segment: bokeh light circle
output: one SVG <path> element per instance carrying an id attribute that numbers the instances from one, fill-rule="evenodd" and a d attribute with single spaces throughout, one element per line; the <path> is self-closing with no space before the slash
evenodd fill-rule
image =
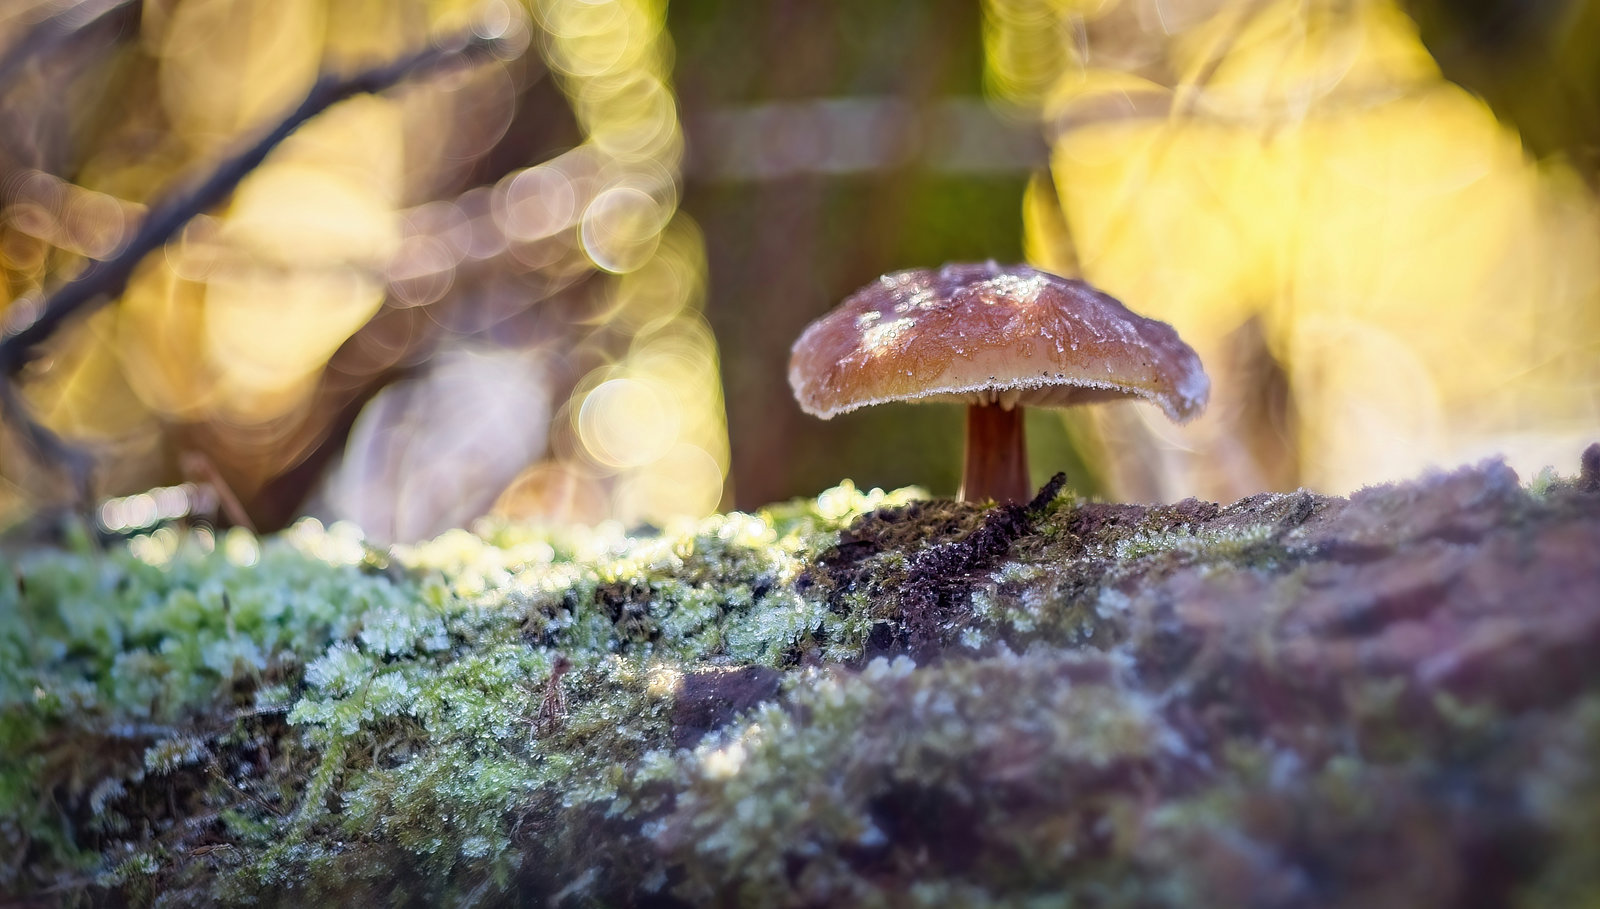
<path id="1" fill-rule="evenodd" d="M 659 460 L 678 440 L 680 417 L 678 404 L 669 396 L 661 394 L 648 383 L 628 378 L 615 378 L 601 383 L 586 396 L 578 411 L 577 422 L 580 441 L 588 455 L 599 464 L 618 469 L 636 468 Z"/>
<path id="2" fill-rule="evenodd" d="M 593 262 L 603 270 L 619 274 L 633 271 L 645 263 L 654 254 L 669 212 L 651 195 L 629 185 L 607 189 L 599 193 L 584 212 L 580 229 L 583 248 Z"/>

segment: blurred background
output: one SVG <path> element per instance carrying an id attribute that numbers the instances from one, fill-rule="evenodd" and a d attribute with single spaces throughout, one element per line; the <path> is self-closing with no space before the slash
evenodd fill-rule
<path id="1" fill-rule="evenodd" d="M 13 327 L 88 261 L 115 256 L 150 204 L 281 119 L 319 76 L 378 65 L 470 28 L 518 51 L 338 104 L 299 129 L 218 208 L 195 217 L 173 243 L 141 263 L 122 298 L 59 332 L 17 381 L 33 415 L 95 457 L 94 490 L 107 528 L 129 530 L 189 509 L 266 531 L 304 513 L 356 520 L 378 540 L 416 540 L 489 513 L 563 521 L 653 524 L 820 491 L 840 481 L 955 492 L 964 414 L 955 407 L 892 405 L 820 422 L 798 411 L 785 381 L 789 347 L 807 323 L 882 272 L 957 260 L 1028 261 L 1093 282 L 1140 312 L 1169 321 L 1199 350 L 1214 380 L 1210 411 L 1183 428 L 1136 404 L 1029 413 L 1030 453 L 1039 480 L 1063 468 L 1082 492 L 1128 500 L 1221 499 L 1303 486 L 1334 493 L 1501 453 L 1526 477 L 1548 464 L 1572 474 L 1581 447 L 1600 436 L 1600 9 L 1586 0 L 767 0 L 0 0 L 0 300 Z M 0 525 L 67 500 L 72 485 L 8 431 L 0 441 Z"/>

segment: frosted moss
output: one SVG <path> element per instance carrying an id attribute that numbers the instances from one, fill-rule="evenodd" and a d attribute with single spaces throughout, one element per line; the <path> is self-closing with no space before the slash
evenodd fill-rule
<path id="1" fill-rule="evenodd" d="M 775 905 L 1240 905 L 1265 892 L 1281 905 L 1418 904 L 1441 880 L 1482 887 L 1471 849 L 1491 849 L 1508 870 L 1490 896 L 1559 906 L 1600 892 L 1594 873 L 1595 679 L 1562 646 L 1583 647 L 1600 581 L 1589 555 L 1600 542 L 1600 508 L 1564 480 L 1526 492 L 1491 469 L 1334 500 L 1299 494 L 1145 508 L 1059 499 L 1028 514 L 840 487 L 817 498 L 632 536 L 619 527 L 541 528 L 503 524 L 379 553 L 352 528 L 304 523 L 275 538 L 159 531 L 114 549 L 29 550 L 7 556 L 13 585 L 0 585 L 0 848 L 0 891 L 167 904 L 387 902 L 625 905 L 654 901 Z M 1477 591 L 1517 590 L 1515 611 Z M 1426 622 L 1432 649 L 1418 657 L 1415 629 Z"/>
<path id="2" fill-rule="evenodd" d="M 863 493 L 846 484 L 811 502 L 713 518 L 650 537 L 632 538 L 613 525 L 587 530 L 492 526 L 381 554 L 367 548 L 354 528 L 305 522 L 273 539 L 159 530 L 109 552 L 30 550 L 9 557 L 15 584 L 0 586 L 0 741 L 10 758 L 0 775 L 0 851 L 28 859 L 0 870 L 0 888 L 16 892 L 51 886 L 99 865 L 103 884 L 156 874 L 175 890 L 190 885 L 241 894 L 261 885 L 293 885 L 318 894 L 380 884 L 386 875 L 349 875 L 352 864 L 420 861 L 433 892 L 443 895 L 510 879 L 518 868 L 516 815 L 542 805 L 578 823 L 591 806 L 613 811 L 632 764 L 648 750 L 668 745 L 674 667 L 706 662 L 781 664 L 798 660 L 798 646 L 840 620 L 794 584 L 813 554 L 864 511 L 909 502 L 917 493 Z M 152 812 L 150 796 L 181 788 L 192 803 Z M 90 831 L 130 831 L 139 844 Z M 557 660 L 571 667 L 551 691 Z M 565 707 L 552 713 L 545 704 L 556 693 Z"/>

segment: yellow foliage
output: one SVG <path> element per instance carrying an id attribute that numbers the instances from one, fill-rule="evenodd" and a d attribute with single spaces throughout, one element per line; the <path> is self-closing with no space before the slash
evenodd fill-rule
<path id="1" fill-rule="evenodd" d="M 108 80 L 107 96 L 129 104 L 84 140 L 82 160 L 71 180 L 39 171 L 2 174 L 8 218 L 0 227 L 1 300 L 56 285 L 77 259 L 111 256 L 144 214 L 140 203 L 211 170 L 219 159 L 282 120 L 320 76 L 394 61 L 462 29 L 502 36 L 528 59 L 440 72 L 387 93 L 346 100 L 305 123 L 241 181 L 224 206 L 189 223 L 165 250 L 142 262 L 116 306 L 52 342 L 51 359 L 27 389 L 41 417 L 66 434 L 144 446 L 119 465 L 134 486 L 170 481 L 175 459 L 196 446 L 246 498 L 298 463 L 343 408 L 389 368 L 415 366 L 429 347 L 459 345 L 451 362 L 492 362 L 470 348 L 505 341 L 489 331 L 508 315 L 565 294 L 537 338 L 522 339 L 527 362 L 560 363 L 518 385 L 531 419 L 568 427 L 503 503 L 506 509 L 548 513 L 581 504 L 583 519 L 663 520 L 714 511 L 722 497 L 729 456 L 714 341 L 699 313 L 705 290 L 705 240 L 678 208 L 682 132 L 671 82 L 672 49 L 661 0 L 178 0 L 143 4 L 138 41 L 121 44 L 126 81 Z M 488 187 L 476 168 L 504 136 L 546 67 L 555 77 L 579 126 L 577 144 L 505 175 Z M 422 507 L 444 495 L 455 509 L 488 491 L 424 489 L 449 467 L 408 478 L 405 450 L 387 458 L 353 459 L 339 475 L 370 487 L 333 500 L 373 501 L 372 488 Z M 372 432 L 393 448 L 428 434 L 397 425 Z M 512 480 L 515 463 L 504 477 L 478 468 L 456 472 L 487 484 Z M 404 525 L 435 533 L 427 515 L 411 515 L 376 534 Z M 567 135 L 559 122 L 537 144 Z M 544 426 L 522 441 L 545 445 Z M 406 409 L 391 401 L 385 420 Z"/>
<path id="2" fill-rule="evenodd" d="M 115 335 L 109 330 L 114 321 L 111 314 L 102 312 L 90 318 L 84 329 L 53 350 L 51 367 L 44 380 L 30 384 L 26 390 L 30 402 L 43 419 L 60 431 L 101 445 L 127 434 L 149 416 L 130 392 L 116 382 L 117 360 L 112 350 Z"/>
<path id="3" fill-rule="evenodd" d="M 256 395 L 302 384 L 320 370 L 335 350 L 377 311 L 383 300 L 382 282 L 349 268 L 335 267 L 321 270 L 303 269 L 212 278 L 206 290 L 206 354 L 219 374 L 218 381 L 223 392 L 221 417 L 248 422 L 267 420 L 280 414 L 259 409 L 267 404 Z"/>
<path id="4" fill-rule="evenodd" d="M 219 389 L 212 359 L 206 356 L 206 327 L 205 284 L 180 277 L 164 256 L 145 263 L 135 275 L 114 312 L 117 336 L 113 347 L 130 387 L 148 409 L 176 420 L 201 421 L 212 411 Z"/>
<path id="5" fill-rule="evenodd" d="M 1516 138 L 1481 101 L 1442 79 L 1408 19 L 1391 3 L 1230 3 L 1170 36 L 1141 33 L 1128 21 L 1113 23 L 1112 44 L 1143 47 L 1146 64 L 1132 70 L 1072 65 L 1059 74 L 1041 111 L 1053 131 L 1054 193 L 1031 190 L 1025 208 L 1030 251 L 1042 264 L 1073 268 L 1139 310 L 1172 322 L 1199 348 L 1217 380 L 1211 415 L 1183 431 L 1152 427 L 1167 445 L 1196 455 L 1176 462 L 1149 495 L 1239 495 L 1254 491 L 1262 473 L 1220 470 L 1236 440 L 1238 411 L 1255 391 L 1227 371 L 1231 344 L 1241 326 L 1254 321 L 1291 385 L 1296 480 L 1335 493 L 1414 472 L 1421 466 L 1505 453 L 1524 472 L 1571 459 L 1595 419 L 1600 373 L 1590 352 L 1600 340 L 1600 274 L 1591 251 L 1600 237 L 1593 200 L 1559 164 L 1530 163 Z"/>
<path id="6" fill-rule="evenodd" d="M 147 43 L 153 44 L 161 61 L 161 88 L 167 111 L 180 135 L 197 151 L 214 151 L 221 142 L 258 128 L 298 102 L 314 82 L 322 61 L 327 3 L 322 0 L 189 0 L 171 6 L 170 16 L 156 16 L 147 23 Z"/>

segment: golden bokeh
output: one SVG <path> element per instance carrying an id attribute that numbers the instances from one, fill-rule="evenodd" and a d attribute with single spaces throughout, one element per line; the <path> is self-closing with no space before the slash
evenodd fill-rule
<path id="1" fill-rule="evenodd" d="M 1052 139 L 1053 187 L 1031 191 L 1025 214 L 1031 255 L 1044 266 L 1080 273 L 1144 313 L 1171 321 L 1201 352 L 1217 383 L 1210 414 L 1181 431 L 1117 410 L 1098 418 L 1111 434 L 1126 435 L 1130 418 L 1156 441 L 1161 468 L 1153 479 L 1110 467 L 1124 494 L 1160 498 L 1189 494 L 1225 499 L 1271 486 L 1271 459 L 1291 459 L 1287 481 L 1337 493 L 1444 465 L 1502 454 L 1526 477 L 1545 465 L 1569 463 L 1600 417 L 1600 363 L 1591 355 L 1600 338 L 1600 265 L 1592 253 L 1600 237 L 1593 197 L 1560 161 L 1531 161 L 1514 134 L 1483 102 L 1442 78 L 1408 18 L 1392 3 L 1163 4 L 1168 16 L 1151 29 L 1143 3 L 1082 4 L 989 0 L 990 85 L 1012 103 L 1032 104 Z M 1242 337 L 1258 334 L 1270 359 L 1287 377 L 1293 411 L 1278 428 L 1291 436 L 1279 450 L 1254 450 L 1241 421 L 1259 390 L 1229 370 Z M 1049 88 L 1042 90 L 1030 49 L 1045 18 L 1064 43 Z"/>
<path id="2" fill-rule="evenodd" d="M 566 410 L 576 443 L 571 450 L 580 463 L 558 471 L 537 464 L 520 480 L 521 494 L 502 500 L 502 511 L 541 507 L 539 493 L 547 493 L 557 510 L 583 509 L 598 496 L 608 500 L 604 513 L 626 521 L 663 521 L 711 513 L 722 500 L 727 468 L 727 434 L 714 339 L 698 313 L 703 305 L 705 261 L 704 241 L 687 216 L 677 211 L 682 132 L 670 86 L 671 43 L 664 30 L 665 4 L 640 0 L 544 0 L 533 5 L 535 21 L 542 27 L 546 58 L 561 81 L 587 137 L 585 155 L 572 154 L 516 176 L 506 186 L 502 216 L 524 242 L 536 242 L 562 228 L 575 229 L 582 253 L 593 266 L 612 275 L 601 327 L 631 335 L 632 340 L 616 360 L 597 367 L 577 383 Z M 565 180 L 571 190 L 551 189 Z"/>
<path id="3" fill-rule="evenodd" d="M 395 61 L 466 29 L 504 42 L 494 56 L 340 102 L 302 125 L 219 204 L 140 265 L 116 305 L 66 327 L 21 379 L 29 404 L 54 429 L 92 445 L 106 496 L 190 482 L 227 484 L 270 527 L 274 498 L 363 523 L 374 536 L 430 534 L 474 511 L 566 520 L 664 523 L 727 506 L 730 450 L 717 343 L 706 320 L 708 238 L 682 208 L 686 146 L 665 0 L 145 0 L 134 30 L 73 62 L 93 89 L 60 94 L 46 66 L 19 69 L 7 103 L 39 132 L 0 140 L 0 302 L 19 323 L 52 287 L 129 241 L 153 200 L 206 174 L 228 152 L 277 123 L 319 77 Z M 1486 102 L 1445 78 L 1403 8 L 1392 0 L 977 0 L 992 114 L 946 120 L 925 111 L 983 111 L 971 98 L 898 94 L 827 78 L 729 90 L 720 56 L 686 42 L 696 128 L 694 206 L 727 259 L 745 267 L 762 255 L 823 257 L 780 305 L 818 304 L 846 271 L 938 263 L 874 258 L 937 249 L 954 258 L 974 239 L 929 235 L 862 246 L 860 215 L 842 232 L 836 179 L 892 184 L 944 159 L 916 151 L 926 132 L 959 132 L 966 164 L 1017 187 L 1041 152 L 984 135 L 1000 126 L 1049 139 L 1049 167 L 1029 182 L 1021 213 L 1029 259 L 1058 272 L 1079 273 L 1142 312 L 1171 321 L 1200 351 L 1215 378 L 1211 412 L 1178 428 L 1141 409 L 1111 406 L 1067 418 L 1069 436 L 1113 496 L 1158 500 L 1193 494 L 1222 499 L 1301 483 L 1336 493 L 1437 466 L 1503 453 L 1523 475 L 1569 462 L 1600 420 L 1600 218 L 1586 176 L 1559 158 L 1535 160 Z M 773 306 L 736 267 L 720 276 L 719 329 L 761 338 Z M 11 450 L 0 450 L 0 509 L 13 515 L 33 491 Z M 780 477 L 790 451 L 750 435 L 740 453 Z M 781 385 L 782 364 L 733 362 L 742 395 L 764 378 Z M 859 194 L 918 212 L 946 188 Z M 793 192 L 816 217 L 798 221 L 759 200 Z M 673 19 L 705 40 L 708 12 L 677 9 Z M 485 489 L 446 487 L 439 475 L 470 476 Z M 0 38 L 18 37 L 17 18 L 0 17 Z M 785 438 L 779 421 L 742 430 Z M 806 243 L 771 238 L 798 223 Z"/>
<path id="4" fill-rule="evenodd" d="M 0 235 L 6 299 L 30 306 L 79 261 L 113 255 L 161 188 L 184 184 L 296 106 L 318 76 L 391 62 L 461 29 L 501 39 L 508 51 L 491 62 L 416 79 L 394 90 L 343 101 L 303 125 L 239 183 L 226 205 L 193 220 L 165 250 L 141 263 L 119 304 L 58 338 L 24 388 L 37 413 L 56 430 L 124 453 L 103 483 L 112 494 L 174 481 L 173 464 L 197 454 L 246 501 L 269 488 L 320 447 L 346 410 L 371 395 L 351 439 L 384 439 L 392 458 L 352 448 L 311 497 L 330 516 L 370 520 L 373 536 L 435 534 L 481 491 L 453 493 L 437 506 L 441 473 L 412 470 L 424 451 L 478 460 L 460 467 L 504 513 L 535 517 L 666 521 L 709 513 L 721 503 L 729 456 L 715 343 L 702 318 L 706 263 L 701 232 L 678 210 L 683 139 L 672 82 L 664 3 L 647 0 L 414 0 L 180 0 L 144 4 L 137 39 L 121 51 L 134 77 L 111 86 L 148 105 L 106 128 L 105 142 L 86 145 L 75 183 L 33 168 L 0 173 L 6 216 Z M 516 380 L 538 432 L 465 399 L 430 425 L 416 424 L 446 386 L 483 390 L 485 350 L 499 344 L 538 369 Z M 502 143 L 524 103 L 553 81 L 559 116 L 533 158 L 485 176 L 472 174 Z M 470 425 L 474 416 L 505 423 L 503 450 L 529 451 L 522 463 L 487 467 L 480 448 L 425 445 L 422 437 L 444 433 L 494 444 Z M 399 420 L 400 433 L 377 427 L 379 419 Z"/>

